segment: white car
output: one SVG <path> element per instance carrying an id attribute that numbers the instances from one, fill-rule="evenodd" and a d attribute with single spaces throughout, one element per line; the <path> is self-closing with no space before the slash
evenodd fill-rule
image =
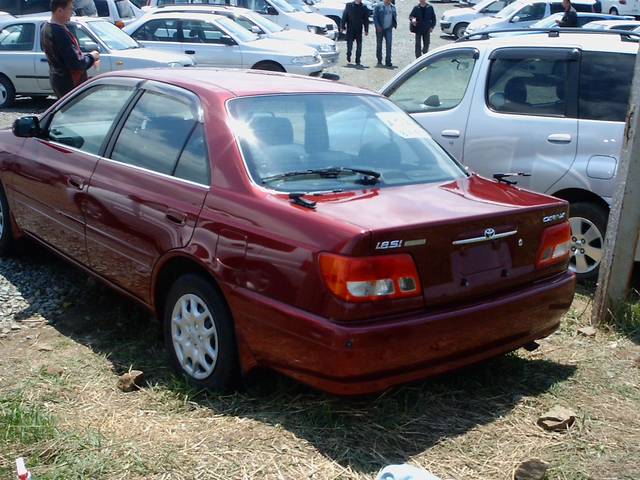
<path id="1" fill-rule="evenodd" d="M 333 66 L 338 62 L 339 52 L 335 41 L 309 32 L 294 30 L 284 29 L 275 23 L 248 9 L 236 7 L 208 5 L 197 6 L 193 5 L 177 5 L 173 6 L 160 7 L 151 11 L 153 14 L 170 12 L 205 13 L 220 15 L 230 19 L 260 37 L 293 42 L 299 45 L 304 45 L 314 48 L 318 53 L 323 61 L 323 67 L 327 68 Z"/>
<path id="2" fill-rule="evenodd" d="M 440 27 L 443 33 L 453 35 L 458 38 L 464 36 L 467 27 L 472 21 L 492 15 L 496 14 L 509 4 L 513 3 L 514 0 L 483 0 L 471 7 L 463 8 L 455 8 L 445 11 L 442 16 L 440 22 Z"/>
<path id="3" fill-rule="evenodd" d="M 240 26 L 230 19 L 217 15 L 198 13 L 167 12 L 169 13 L 148 14 L 123 29 L 143 45 L 171 52 L 189 54 L 198 65 L 234 68 L 258 69 L 293 73 L 304 75 L 320 75 L 323 69 L 323 62 L 315 49 L 304 45 L 295 45 L 291 42 L 260 37 Z"/>
<path id="4" fill-rule="evenodd" d="M 50 19 L 49 15 L 18 17 L 5 15 L 0 17 L 0 108 L 10 106 L 16 95 L 36 97 L 53 94 L 49 79 L 49 66 L 45 55 L 40 46 L 40 33 L 42 24 Z M 92 68 L 86 73 L 90 76 L 109 71 L 138 68 L 157 67 L 174 67 L 191 66 L 195 63 L 190 57 L 176 52 L 170 53 L 144 48 L 121 30 L 108 21 L 97 17 L 73 17 L 68 27 L 76 36 L 83 51 L 99 50 L 101 60 L 99 70 Z"/>
<path id="5" fill-rule="evenodd" d="M 137 6 L 128 0 L 93 0 L 97 12 L 97 16 L 110 19 L 115 25 L 121 28 L 131 23 L 144 14 Z"/>
<path id="6" fill-rule="evenodd" d="M 600 20 L 598 21 L 593 21 L 586 24 L 583 28 L 601 30 L 620 30 L 631 31 L 639 27 L 640 27 L 640 21 L 632 20 Z"/>
<path id="7" fill-rule="evenodd" d="M 562 0 L 519 0 L 507 6 L 495 15 L 475 20 L 470 23 L 465 31 L 466 35 L 476 34 L 485 31 L 505 30 L 523 28 L 527 28 L 534 23 L 553 14 L 564 11 Z M 573 0 L 572 5 L 577 12 L 594 12 L 595 0 Z"/>
<path id="8" fill-rule="evenodd" d="M 602 0 L 602 13 L 609 13 L 615 15 L 627 15 L 640 16 L 640 0 Z"/>

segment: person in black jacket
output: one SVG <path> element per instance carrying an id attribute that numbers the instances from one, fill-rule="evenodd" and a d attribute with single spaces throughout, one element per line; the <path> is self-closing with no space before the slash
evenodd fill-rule
<path id="1" fill-rule="evenodd" d="M 414 7 L 410 14 L 411 29 L 415 34 L 415 54 L 416 58 L 428 52 L 430 41 L 430 34 L 436 25 L 436 16 L 433 7 L 425 0 L 419 0 L 419 4 Z"/>
<path id="2" fill-rule="evenodd" d="M 570 27 L 574 28 L 578 27 L 577 13 L 575 9 L 571 4 L 570 0 L 563 0 L 563 7 L 565 12 L 563 16 L 559 22 L 558 22 L 560 27 Z"/>
<path id="3" fill-rule="evenodd" d="M 362 0 L 355 0 L 346 4 L 342 17 L 341 26 L 341 30 L 346 30 L 347 54 L 347 62 L 351 64 L 351 58 L 354 39 L 356 43 L 356 48 L 355 59 L 356 65 L 361 65 L 362 39 L 363 28 L 365 36 L 368 36 L 369 20 L 369 11 L 367 7 L 362 4 Z"/>
<path id="4" fill-rule="evenodd" d="M 99 61 L 99 52 L 93 51 L 88 54 L 82 53 L 77 39 L 69 30 L 66 25 L 70 20 L 73 13 L 73 0 L 51 0 L 51 9 L 52 15 L 50 21 L 43 24 L 41 35 L 41 48 L 45 52 L 49 66 L 49 77 L 51 85 L 58 99 L 89 78 L 85 72 Z"/>

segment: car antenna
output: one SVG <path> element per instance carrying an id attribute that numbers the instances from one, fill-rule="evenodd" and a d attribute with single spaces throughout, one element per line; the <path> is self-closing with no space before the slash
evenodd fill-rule
<path id="1" fill-rule="evenodd" d="M 295 204 L 306 208 L 315 209 L 316 207 L 316 202 L 302 198 L 306 194 L 303 192 L 291 192 L 288 196 L 291 201 Z"/>
<path id="2" fill-rule="evenodd" d="M 517 181 L 507 180 L 507 178 L 515 176 L 530 177 L 531 175 L 530 173 L 520 172 L 514 172 L 510 173 L 497 173 L 493 174 L 493 178 L 498 181 L 510 185 L 516 185 Z"/>

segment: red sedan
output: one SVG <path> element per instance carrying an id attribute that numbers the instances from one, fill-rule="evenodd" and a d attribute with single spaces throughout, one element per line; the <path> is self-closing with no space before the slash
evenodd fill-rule
<path id="1" fill-rule="evenodd" d="M 470 174 L 442 150 L 419 125 L 388 100 L 372 92 L 332 82 L 278 74 L 190 69 L 119 72 L 100 76 L 62 98 L 40 117 L 19 118 L 11 130 L 0 131 L 0 253 L 5 254 L 20 237 L 30 236 L 151 310 L 163 321 L 167 349 L 174 368 L 200 386 L 222 390 L 256 366 L 270 367 L 318 388 L 338 394 L 364 394 L 447 371 L 526 346 L 556 330 L 574 295 L 574 277 L 567 269 L 570 239 L 566 202 Z"/>

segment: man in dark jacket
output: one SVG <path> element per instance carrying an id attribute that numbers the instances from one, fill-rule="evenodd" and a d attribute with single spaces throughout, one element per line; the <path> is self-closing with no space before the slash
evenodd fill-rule
<path id="1" fill-rule="evenodd" d="M 356 65 L 361 65 L 362 39 L 363 28 L 365 36 L 368 36 L 369 20 L 369 11 L 367 7 L 362 4 L 362 0 L 355 0 L 346 4 L 342 17 L 341 30 L 346 30 L 347 53 L 346 54 L 348 63 L 351 63 L 351 58 L 354 39 L 356 43 L 356 48 L 355 59 Z"/>
<path id="2" fill-rule="evenodd" d="M 390 68 L 393 67 L 391 59 L 392 37 L 393 28 L 397 28 L 397 14 L 395 5 L 391 4 L 391 0 L 385 0 L 376 4 L 374 8 L 373 17 L 376 34 L 376 54 L 379 67 L 382 65 L 382 41 L 385 40 L 385 65 Z"/>
<path id="3" fill-rule="evenodd" d="M 571 4 L 570 0 L 563 0 L 564 15 L 559 22 L 559 27 L 570 27 L 574 28 L 578 27 L 577 14 L 575 9 Z"/>
<path id="4" fill-rule="evenodd" d="M 419 4 L 414 7 L 410 14 L 411 29 L 415 34 L 415 54 L 416 58 L 428 52 L 430 41 L 430 34 L 436 25 L 436 16 L 433 7 L 427 3 L 427 0 L 419 0 Z"/>
<path id="5" fill-rule="evenodd" d="M 99 60 L 99 52 L 93 51 L 88 54 L 82 53 L 77 39 L 68 29 L 66 25 L 70 20 L 73 13 L 73 0 L 51 0 L 51 7 L 52 15 L 49 22 L 44 23 L 41 33 L 41 48 L 45 52 L 49 66 L 49 76 L 51 85 L 56 95 L 60 98 L 81 83 L 87 80 L 87 70 Z"/>

